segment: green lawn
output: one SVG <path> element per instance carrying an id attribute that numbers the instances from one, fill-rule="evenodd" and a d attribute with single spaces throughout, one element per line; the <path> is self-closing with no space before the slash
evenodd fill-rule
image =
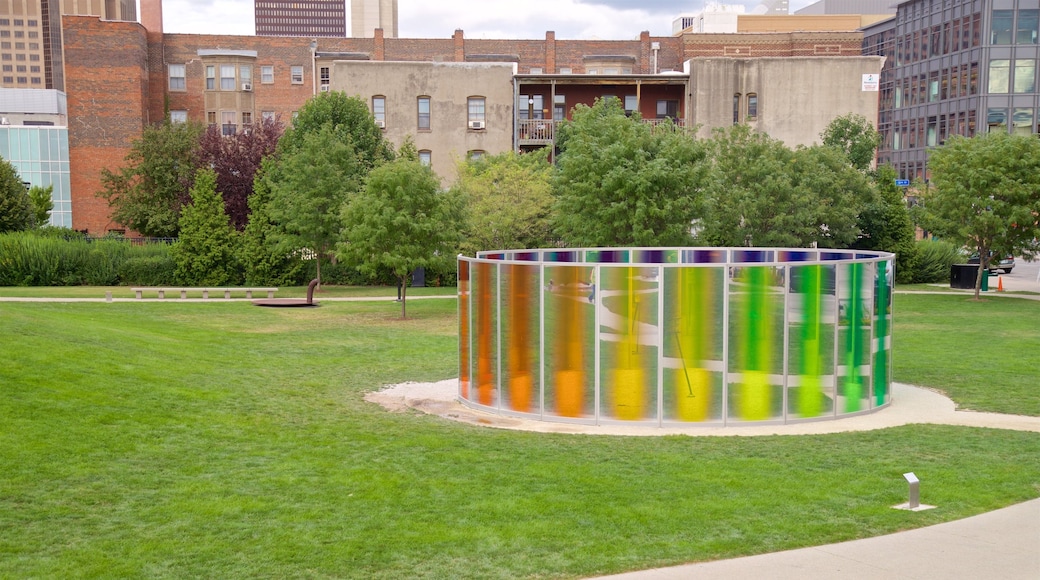
<path id="1" fill-rule="evenodd" d="M 894 378 L 898 381 L 939 389 L 956 401 L 960 409 L 1040 416 L 1040 301 L 1008 298 L 995 298 L 979 301 L 961 295 L 896 295 L 894 334 Z"/>
<path id="2" fill-rule="evenodd" d="M 88 286 L 46 287 L 0 286 L 0 297 L 41 297 L 105 298 L 107 292 L 112 292 L 113 298 L 134 298 L 135 294 L 128 286 L 116 286 L 110 287 Z M 362 297 L 397 297 L 396 287 L 368 286 L 361 287 L 325 285 L 315 295 L 316 300 L 323 298 Z M 457 289 L 453 287 L 421 287 L 408 289 L 407 296 L 456 295 Z M 306 296 L 307 288 L 303 287 L 280 287 L 274 296 L 277 298 L 294 298 Z M 155 291 L 144 294 L 144 298 L 157 298 Z M 201 292 L 193 292 L 190 298 L 201 298 Z M 243 298 L 245 293 L 237 292 L 232 297 Z M 167 294 L 167 299 L 175 299 L 177 295 Z M 260 294 L 253 297 L 266 298 L 266 294 Z"/>
<path id="3" fill-rule="evenodd" d="M 363 400 L 364 393 L 389 383 L 457 377 L 456 306 L 450 299 L 409 304 L 410 320 L 401 322 L 396 304 L 329 302 L 317 309 L 259 309 L 244 302 L 176 303 L 0 303 L 0 577 L 121 577 L 570 578 L 765 552 L 871 536 L 972 515 L 1040 496 L 1040 436 L 1034 433 L 936 426 L 911 426 L 874 432 L 798 437 L 738 438 L 569 436 L 491 430 L 415 413 L 393 414 Z M 967 335 L 950 329 L 992 317 L 961 296 L 896 296 L 896 379 L 913 382 L 906 364 L 941 366 L 977 347 Z M 902 473 L 913 470 L 922 480 L 922 500 L 940 508 L 918 514 L 889 508 L 906 499 Z M 1040 320 L 1039 306 L 1016 300 L 992 300 L 982 308 L 1010 308 L 1016 319 Z M 1009 333 L 1031 349 L 1034 362 L 1040 329 L 1035 323 Z M 949 348 L 921 349 L 917 336 L 931 333 L 954 342 Z M 1017 389 L 1004 397 L 1024 406 L 1037 404 L 1037 390 Z M 1035 378 L 1037 365 L 1003 371 Z M 1004 380 L 990 386 L 998 392 L 1012 381 Z"/>

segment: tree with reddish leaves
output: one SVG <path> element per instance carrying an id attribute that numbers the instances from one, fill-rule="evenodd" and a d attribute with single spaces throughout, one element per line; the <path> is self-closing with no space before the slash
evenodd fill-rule
<path id="1" fill-rule="evenodd" d="M 243 230 L 247 224 L 250 211 L 248 201 L 253 192 L 254 175 L 260 167 L 262 159 L 274 152 L 279 138 L 283 130 L 282 122 L 266 118 L 263 122 L 252 125 L 252 129 L 231 135 L 223 135 L 219 126 L 210 126 L 200 138 L 198 166 L 211 168 L 217 175 L 217 190 L 222 194 L 226 212 L 232 225 L 239 231 Z"/>

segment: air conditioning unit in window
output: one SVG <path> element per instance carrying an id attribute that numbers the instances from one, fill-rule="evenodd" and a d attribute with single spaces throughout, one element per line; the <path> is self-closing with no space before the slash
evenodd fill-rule
<path id="1" fill-rule="evenodd" d="M 468 125 L 469 129 L 473 129 L 480 130 L 485 129 L 485 121 L 471 120 Z"/>
<path id="2" fill-rule="evenodd" d="M 242 83 L 241 88 L 241 90 L 247 92 L 251 92 L 252 90 L 252 84 L 250 83 Z"/>
<path id="3" fill-rule="evenodd" d="M 320 92 L 329 92 L 330 90 L 330 85 L 326 84 L 322 84 L 320 87 Z"/>
<path id="4" fill-rule="evenodd" d="M 382 119 L 374 119 L 375 123 L 377 127 L 382 128 L 380 129 L 385 128 L 385 121 Z"/>

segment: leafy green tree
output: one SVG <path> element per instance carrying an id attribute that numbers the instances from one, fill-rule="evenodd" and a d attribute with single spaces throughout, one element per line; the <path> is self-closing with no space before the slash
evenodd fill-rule
<path id="1" fill-rule="evenodd" d="M 857 238 L 856 218 L 858 211 L 872 195 L 865 175 L 852 168 L 842 154 L 833 148 L 817 146 L 792 150 L 779 141 L 740 124 L 728 129 L 716 130 L 710 142 L 713 166 L 707 190 L 707 211 L 699 233 L 701 240 L 709 244 L 731 246 L 846 247 Z"/>
<path id="2" fill-rule="evenodd" d="M 992 251 L 996 257 L 1008 254 L 1018 254 L 1031 259 L 1035 250 L 1034 241 L 1040 234 L 1037 218 L 1040 213 L 1040 141 L 1031 136 L 993 132 L 969 138 L 954 136 L 930 154 L 931 182 L 923 197 L 924 226 L 939 236 L 972 249 L 981 256 L 974 297 L 979 298 L 983 273 L 987 267 Z"/>
<path id="3" fill-rule="evenodd" d="M 146 236 L 171 237 L 178 235 L 178 222 L 182 206 L 190 202 L 190 191 L 196 171 L 200 135 L 204 129 L 199 123 L 172 123 L 168 121 L 147 127 L 141 137 L 132 144 L 130 153 L 125 157 L 126 165 L 114 171 L 102 167 L 101 174 L 102 189 L 97 195 L 107 200 L 115 221 Z"/>
<path id="4" fill-rule="evenodd" d="M 49 185 L 45 187 L 37 186 L 30 187 L 28 193 L 33 210 L 33 222 L 37 228 L 43 227 L 47 225 L 49 221 L 49 215 L 53 207 L 52 195 L 53 189 L 53 185 Z"/>
<path id="5" fill-rule="evenodd" d="M 275 250 L 283 254 L 313 255 L 317 262 L 316 272 L 320 285 L 321 275 L 321 262 L 330 256 L 341 236 L 343 228 L 342 209 L 350 197 L 358 192 L 367 173 L 349 137 L 345 141 L 332 124 L 326 124 L 303 136 L 299 146 L 283 152 L 277 158 L 264 163 L 263 178 L 270 197 L 266 212 L 275 227 L 272 238 L 276 243 Z"/>
<path id="6" fill-rule="evenodd" d="M 24 185 L 17 171 L 11 163 L 4 159 L 0 158 L 0 233 L 26 230 L 31 228 L 33 224 L 33 207 Z"/>
<path id="7" fill-rule="evenodd" d="M 915 228 L 905 201 L 902 189 L 894 184 L 897 174 L 894 168 L 888 165 L 882 165 L 873 174 L 873 186 L 877 196 L 863 208 L 859 215 L 858 226 L 862 234 L 853 246 L 858 249 L 875 250 L 891 252 L 896 254 L 896 281 L 900 283 L 910 283 L 913 279 L 917 264 L 918 247 L 915 241 Z"/>
<path id="8" fill-rule="evenodd" d="M 170 250 L 176 264 L 176 277 L 184 284 L 196 286 L 215 286 L 239 283 L 241 279 L 241 270 L 238 266 L 238 234 L 229 223 L 221 196 L 216 189 L 216 173 L 210 169 L 203 169 L 197 173 L 191 193 L 192 203 L 183 208 L 179 221 L 180 237 Z"/>
<path id="9" fill-rule="evenodd" d="M 861 115 L 850 113 L 832 120 L 821 135 L 822 143 L 826 146 L 834 147 L 843 152 L 853 166 L 860 171 L 868 171 L 875 158 L 875 153 L 880 143 L 881 137 L 871 122 Z"/>
<path id="10" fill-rule="evenodd" d="M 253 193 L 248 199 L 250 211 L 248 224 L 243 232 L 240 260 L 245 270 L 246 285 L 293 285 L 298 282 L 303 266 L 302 258 L 298 253 L 279 248 L 277 229 L 269 214 L 270 189 L 267 183 L 258 172 L 256 178 Z"/>
<path id="11" fill-rule="evenodd" d="M 279 141 L 278 147 L 281 152 L 294 151 L 306 146 L 306 136 L 317 132 L 327 126 L 338 140 L 350 143 L 357 153 L 359 164 L 364 173 L 384 162 L 394 159 L 393 147 L 384 139 L 382 130 L 376 126 L 374 118 L 366 102 L 355 96 L 347 96 L 344 92 L 332 91 L 326 93 L 322 93 L 306 102 Z"/>
<path id="12" fill-rule="evenodd" d="M 472 256 L 478 251 L 498 249 L 544 247 L 551 238 L 551 213 L 554 200 L 551 191 L 552 167 L 544 156 L 536 153 L 519 155 L 512 151 L 476 160 L 459 161 L 457 171 L 457 179 L 451 190 L 464 201 L 465 213 L 464 235 L 461 250 Z"/>
<path id="13" fill-rule="evenodd" d="M 339 256 L 369 276 L 390 270 L 402 288 L 401 317 L 406 319 L 406 298 L 409 276 L 416 268 L 440 266 L 454 259 L 460 221 L 459 203 L 453 194 L 440 192 L 440 181 L 431 169 L 414 160 L 401 158 L 373 170 L 370 174 L 365 188 L 351 199 L 344 210 L 345 240 L 339 247 Z"/>
<path id="14" fill-rule="evenodd" d="M 692 241 L 691 225 L 701 214 L 701 189 L 707 171 L 706 152 L 701 143 L 669 124 L 656 127 L 640 122 L 638 116 L 627 117 L 618 99 L 600 99 L 591 107 L 577 105 L 571 121 L 561 126 L 559 136 L 560 152 L 552 188 L 557 200 L 554 210 L 554 229 L 566 244 L 578 246 L 635 246 L 686 245 Z"/>

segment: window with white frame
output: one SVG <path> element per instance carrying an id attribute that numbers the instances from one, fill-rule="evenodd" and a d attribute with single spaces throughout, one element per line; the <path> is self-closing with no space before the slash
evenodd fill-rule
<path id="1" fill-rule="evenodd" d="M 235 81 L 235 65 L 225 64 L 223 65 L 219 65 L 220 79 L 220 90 L 225 91 L 231 91 L 236 90 Z"/>
<path id="2" fill-rule="evenodd" d="M 252 124 L 252 112 L 246 111 L 241 113 L 241 119 L 243 128 L 251 128 Z"/>
<path id="3" fill-rule="evenodd" d="M 291 82 L 293 84 L 303 84 L 304 76 L 304 67 L 301 65 L 293 65 L 290 70 Z"/>
<path id="4" fill-rule="evenodd" d="M 242 85 L 249 85 L 251 88 L 252 82 L 252 67 L 248 65 L 239 65 L 239 79 Z"/>
<path id="5" fill-rule="evenodd" d="M 469 128 L 474 129 L 482 129 L 486 128 L 485 108 L 485 97 L 468 97 L 468 112 Z"/>
<path id="6" fill-rule="evenodd" d="M 420 150 L 418 153 L 420 163 L 425 166 L 430 166 L 432 162 L 432 152 L 429 150 Z"/>
<path id="7" fill-rule="evenodd" d="M 372 108 L 373 116 L 378 127 L 384 128 L 386 119 L 385 101 L 385 97 L 381 96 L 374 96 L 372 99 Z"/>
<path id="8" fill-rule="evenodd" d="M 186 110 L 171 110 L 169 113 L 171 123 L 186 123 L 188 119 Z"/>
<path id="9" fill-rule="evenodd" d="M 635 95 L 625 95 L 624 100 L 624 108 L 626 115 L 630 116 L 638 110 L 638 97 Z"/>
<path id="10" fill-rule="evenodd" d="M 330 67 L 320 67 L 319 71 L 320 75 L 320 85 L 326 86 L 330 84 L 330 78 L 331 76 L 330 71 Z"/>
<path id="11" fill-rule="evenodd" d="M 747 108 L 746 121 L 756 121 L 758 116 L 758 97 L 756 93 L 749 93 L 747 96 Z"/>
<path id="12" fill-rule="evenodd" d="M 174 91 L 186 91 L 185 64 L 168 64 L 169 90 Z"/>
<path id="13" fill-rule="evenodd" d="M 431 126 L 431 98 L 426 96 L 417 98 L 417 126 L 418 130 L 430 130 Z"/>
<path id="14" fill-rule="evenodd" d="M 233 135 L 237 132 L 236 117 L 236 111 L 221 111 L 221 130 L 223 135 Z"/>
<path id="15" fill-rule="evenodd" d="M 263 123 L 270 122 L 274 122 L 276 119 L 276 113 L 273 111 L 261 111 L 261 119 Z"/>
<path id="16" fill-rule="evenodd" d="M 205 71 L 206 69 L 206 81 L 205 86 L 206 90 L 216 90 L 216 69 L 215 65 L 207 65 Z"/>
<path id="17" fill-rule="evenodd" d="M 485 151 L 481 150 L 472 150 L 468 152 L 468 159 L 475 162 L 483 159 L 486 153 Z"/>
<path id="18" fill-rule="evenodd" d="M 274 84 L 274 66 L 270 65 L 261 66 L 261 84 Z"/>

